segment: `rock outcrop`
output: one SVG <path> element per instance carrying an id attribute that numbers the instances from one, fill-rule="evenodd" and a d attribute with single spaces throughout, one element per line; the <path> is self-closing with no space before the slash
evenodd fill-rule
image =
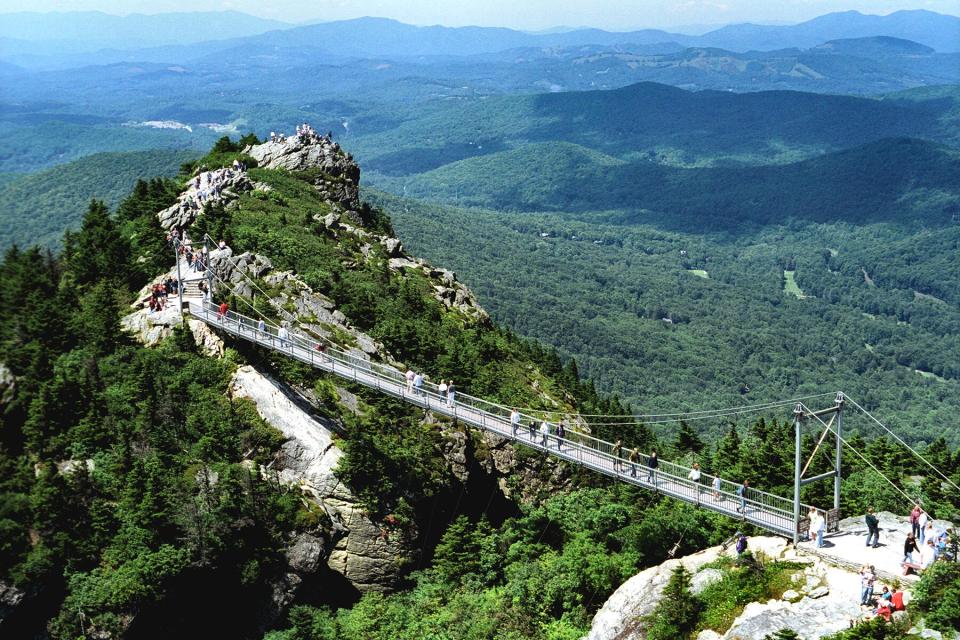
<path id="1" fill-rule="evenodd" d="M 8 403 L 12 401 L 16 391 L 16 378 L 10 370 L 4 363 L 0 363 L 0 406 Z"/>
<path id="2" fill-rule="evenodd" d="M 341 574 L 361 592 L 390 590 L 396 582 L 406 560 L 415 556 L 416 550 L 410 546 L 404 536 L 388 534 L 386 525 L 370 519 L 348 487 L 338 480 L 333 471 L 343 454 L 333 441 L 338 425 L 309 413 L 301 403 L 295 402 L 280 384 L 250 366 L 237 369 L 231 384 L 233 396 L 252 399 L 262 418 L 289 438 L 281 447 L 277 462 L 280 482 L 299 487 L 307 498 L 314 501 L 326 512 L 332 523 L 332 543 L 329 549 L 324 547 L 323 558 L 329 568 Z M 319 565 L 322 545 L 316 537 L 302 538 L 294 542 L 288 553 L 288 559 L 298 571 Z"/>
<path id="3" fill-rule="evenodd" d="M 339 144 L 326 137 L 312 136 L 290 136 L 281 141 L 263 143 L 245 148 L 244 153 L 255 159 L 261 168 L 280 169 L 291 171 L 313 171 L 312 183 L 322 197 L 334 206 L 337 212 L 344 215 L 357 225 L 363 224 L 358 212 L 361 207 L 359 193 L 360 169 L 351 156 L 343 151 Z"/>
<path id="4" fill-rule="evenodd" d="M 795 587 L 786 591 L 781 599 L 749 603 L 728 629 L 720 633 L 709 629 L 700 635 L 701 640 L 757 640 L 784 628 L 792 629 L 804 640 L 815 640 L 847 628 L 862 616 L 859 600 L 859 577 L 851 571 L 835 567 L 815 558 L 806 557 L 796 551 L 782 538 L 770 537 L 749 538 L 749 548 L 755 553 L 762 553 L 766 558 L 789 560 L 805 565 L 792 576 Z M 736 555 L 732 548 L 714 547 L 680 559 L 671 560 L 643 571 L 624 583 L 608 600 L 596 615 L 586 640 L 638 640 L 645 638 L 644 617 L 652 613 L 674 568 L 681 563 L 692 573 L 691 591 L 698 593 L 721 577 L 720 571 L 703 567 L 724 555 Z"/>

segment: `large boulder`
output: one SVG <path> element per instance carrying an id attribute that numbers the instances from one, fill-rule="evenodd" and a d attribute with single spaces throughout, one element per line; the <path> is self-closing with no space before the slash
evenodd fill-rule
<path id="1" fill-rule="evenodd" d="M 13 400 L 16 389 L 16 379 L 12 372 L 4 363 L 0 363 L 0 406 L 8 403 Z"/>

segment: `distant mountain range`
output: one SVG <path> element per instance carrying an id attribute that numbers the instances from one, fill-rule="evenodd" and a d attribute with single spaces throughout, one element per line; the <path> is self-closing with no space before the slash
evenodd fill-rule
<path id="1" fill-rule="evenodd" d="M 235 11 L 140 14 L 121 16 L 92 11 L 88 12 L 56 12 L 46 13 L 24 12 L 0 14 L 0 37 L 34 43 L 49 43 L 73 52 L 87 52 L 107 48 L 141 48 L 243 37 L 291 27 L 289 23 L 263 19 Z"/>
<path id="2" fill-rule="evenodd" d="M 735 52 L 814 47 L 830 40 L 886 36 L 914 41 L 940 52 L 960 52 L 960 17 L 919 10 L 899 11 L 886 16 L 865 15 L 855 11 L 828 14 L 797 25 L 783 26 L 744 24 L 727 26 L 698 36 L 651 29 L 624 32 L 584 29 L 533 34 L 505 28 L 414 26 L 383 18 L 367 18 L 297 26 L 265 20 L 234 12 L 193 13 L 117 16 L 98 13 L 5 14 L 0 22 L 0 59 L 20 65 L 47 68 L 129 61 L 181 63 L 220 51 L 246 52 L 255 55 L 279 49 L 298 49 L 333 56 L 367 58 L 406 58 L 426 56 L 468 56 L 497 53 L 513 49 L 630 45 L 663 45 L 720 48 Z M 75 59 L 64 57 L 95 53 Z"/>

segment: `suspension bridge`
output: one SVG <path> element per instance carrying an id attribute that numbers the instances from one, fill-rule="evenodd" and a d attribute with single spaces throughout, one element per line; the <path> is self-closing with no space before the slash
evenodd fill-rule
<path id="1" fill-rule="evenodd" d="M 437 414 L 442 415 L 561 460 L 730 517 L 793 540 L 795 544 L 806 536 L 807 514 L 812 507 L 800 501 L 800 487 L 826 478 L 834 481 L 834 504 L 827 517 L 831 530 L 835 530 L 839 519 L 842 446 L 850 446 L 842 436 L 843 409 L 849 398 L 838 392 L 831 406 L 817 410 L 809 409 L 803 401 L 829 394 L 742 408 L 745 414 L 751 409 L 765 410 L 792 405 L 796 439 L 793 498 L 780 496 L 703 472 L 696 481 L 690 477 L 690 467 L 659 459 L 655 469 L 650 464 L 650 455 L 639 453 L 636 460 L 626 459 L 615 444 L 571 428 L 561 438 L 550 423 L 546 433 L 542 432 L 543 412 L 520 412 L 520 424 L 511 419 L 512 408 L 457 391 L 453 402 L 428 380 L 415 389 L 400 370 L 274 325 L 261 314 L 260 320 L 231 310 L 222 311 L 210 301 L 215 279 L 231 289 L 237 284 L 222 280 L 211 267 L 194 277 L 180 278 L 183 266 L 177 256 L 180 308 L 210 327 Z M 828 434 L 833 434 L 833 470 L 805 478 L 807 468 Z M 809 461 L 801 469 L 801 433 L 804 422 L 817 422 L 824 428 Z M 857 408 L 872 419 L 951 484 L 944 475 L 864 409 L 852 401 Z M 883 476 L 908 501 L 914 501 L 891 480 Z M 716 412 L 692 412 L 703 417 L 714 417 Z M 256 282 L 240 269 L 245 279 L 259 290 Z M 206 294 L 198 285 L 205 280 L 209 282 Z M 870 462 L 854 449 L 865 463 L 880 473 Z"/>

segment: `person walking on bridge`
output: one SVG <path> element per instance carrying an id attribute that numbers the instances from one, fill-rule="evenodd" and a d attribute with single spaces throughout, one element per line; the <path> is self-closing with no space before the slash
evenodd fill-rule
<path id="1" fill-rule="evenodd" d="M 870 507 L 865 517 L 865 523 L 868 530 L 867 535 L 866 546 L 876 548 L 879 546 L 879 521 L 876 515 L 873 507 Z"/>
<path id="2" fill-rule="evenodd" d="M 219 305 L 218 310 L 217 319 L 222 321 L 226 316 L 229 310 L 229 306 L 227 302 L 223 302 Z"/>
<path id="3" fill-rule="evenodd" d="M 654 450 L 648 458 L 647 463 L 648 470 L 647 481 L 655 485 L 657 484 L 656 473 L 659 463 L 656 450 Z"/>
<path id="4" fill-rule="evenodd" d="M 547 421 L 543 420 L 540 427 L 541 441 L 541 445 L 546 448 L 548 441 L 549 429 L 549 425 Z"/>
<path id="5" fill-rule="evenodd" d="M 694 463 L 688 475 L 688 479 L 691 481 L 696 492 L 696 497 L 699 502 L 700 483 L 701 477 L 700 467 L 699 463 Z"/>
<path id="6" fill-rule="evenodd" d="M 445 403 L 447 399 L 448 386 L 445 380 L 442 378 L 438 386 L 438 393 L 440 397 L 441 401 Z"/>
<path id="7" fill-rule="evenodd" d="M 715 501 L 720 500 L 720 493 L 722 481 L 719 476 L 714 476 L 712 483 L 713 497 Z"/>
<path id="8" fill-rule="evenodd" d="M 423 375 L 419 372 L 417 372 L 414 377 L 413 381 L 414 393 L 417 395 L 422 395 L 422 388 L 424 380 Z"/>
<path id="9" fill-rule="evenodd" d="M 449 380 L 447 388 L 447 407 L 452 408 L 455 406 L 456 394 L 456 389 L 453 381 Z"/>
<path id="10" fill-rule="evenodd" d="M 517 435 L 521 417 L 519 412 L 517 408 L 513 408 L 510 415 L 510 421 L 514 437 L 518 436 Z"/>
<path id="11" fill-rule="evenodd" d="M 262 334 L 265 333 L 266 329 L 266 325 L 264 319 L 259 319 L 257 327 L 258 333 Z"/>
<path id="12" fill-rule="evenodd" d="M 612 450 L 613 462 L 613 467 L 616 472 L 622 470 L 622 464 L 621 460 L 622 452 L 622 441 L 619 437 L 615 443 Z"/>
<path id="13" fill-rule="evenodd" d="M 562 447 L 562 443 L 566 435 L 564 422 L 561 420 L 558 424 L 556 432 L 557 446 L 558 452 Z"/>
<path id="14" fill-rule="evenodd" d="M 746 515 L 746 498 L 747 492 L 749 488 L 749 481 L 746 479 L 744 479 L 742 484 L 737 488 L 736 493 L 739 499 L 740 504 L 737 508 L 737 511 Z"/>
<path id="15" fill-rule="evenodd" d="M 289 336 L 288 330 L 285 326 L 281 326 L 278 330 L 278 333 L 277 333 L 280 345 L 282 347 L 286 346 L 286 342 Z"/>
<path id="16" fill-rule="evenodd" d="M 413 392 L 413 382 L 415 377 L 415 373 L 409 368 L 405 374 L 406 383 L 408 392 Z"/>
<path id="17" fill-rule="evenodd" d="M 639 450 L 637 446 L 631 449 L 628 458 L 630 463 L 631 473 L 632 478 L 637 476 L 637 469 L 640 458 Z"/>

